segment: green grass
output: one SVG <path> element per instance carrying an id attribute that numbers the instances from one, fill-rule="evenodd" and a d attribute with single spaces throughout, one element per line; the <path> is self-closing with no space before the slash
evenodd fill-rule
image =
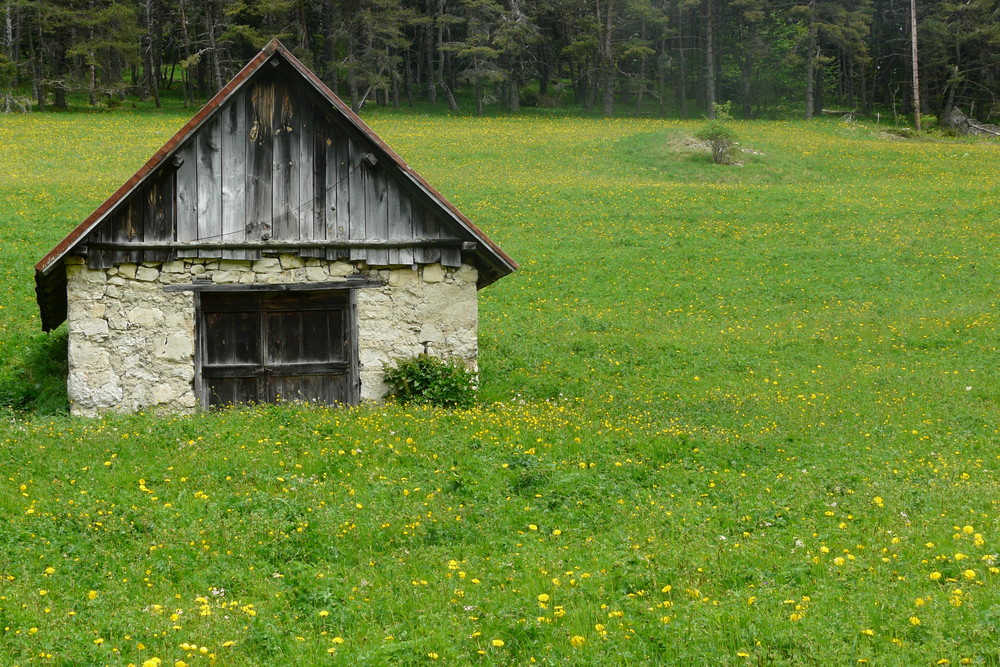
<path id="1" fill-rule="evenodd" d="M 0 118 L 0 399 L 7 407 L 0 444 L 0 652 L 10 664 L 140 664 L 151 658 L 209 665 L 211 658 L 180 645 L 205 646 L 217 664 L 409 664 L 448 663 L 693 664 L 878 665 L 997 664 L 1000 611 L 997 330 L 1000 146 L 994 142 L 899 140 L 873 126 L 786 122 L 735 124 L 748 153 L 742 166 L 717 166 L 689 141 L 698 123 L 534 117 L 455 118 L 383 111 L 367 119 L 404 157 L 522 263 L 523 269 L 480 293 L 482 405 L 466 412 L 368 405 L 344 410 L 275 406 L 173 419 L 141 415 L 77 421 L 61 415 L 60 341 L 39 333 L 30 267 L 157 148 L 186 116 L 127 112 Z"/>

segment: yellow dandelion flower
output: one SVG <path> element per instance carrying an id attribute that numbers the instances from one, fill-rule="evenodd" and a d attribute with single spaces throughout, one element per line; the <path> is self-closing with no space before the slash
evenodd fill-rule
<path id="1" fill-rule="evenodd" d="M 865 635 L 871 637 L 875 634 L 873 630 L 871 629 L 865 629 L 861 630 L 861 635 Z"/>
<path id="2" fill-rule="evenodd" d="M 937 581 L 941 579 L 942 578 L 942 574 L 940 572 L 936 571 L 931 573 L 930 572 L 929 579 L 933 581 Z"/>
<path id="3" fill-rule="evenodd" d="M 970 569 L 967 569 L 962 573 L 965 578 L 969 580 L 972 580 L 976 578 L 976 574 L 974 570 Z"/>
<path id="4" fill-rule="evenodd" d="M 739 651 L 736 655 L 741 658 L 748 658 L 750 654 L 745 651 Z"/>
<path id="5" fill-rule="evenodd" d="M 329 616 L 329 611 L 326 610 L 322 610 L 318 612 L 318 615 L 323 618 Z"/>
<path id="6" fill-rule="evenodd" d="M 504 646 L 505 644 L 504 640 L 497 638 L 491 640 L 491 645 L 496 648 L 499 648 Z"/>
<path id="7" fill-rule="evenodd" d="M 915 626 L 919 626 L 921 624 L 921 620 L 917 617 L 912 615 L 909 619 L 910 624 Z"/>
<path id="8" fill-rule="evenodd" d="M 87 595 L 87 599 L 90 600 L 95 600 L 98 595 L 97 591 L 95 590 L 90 590 Z"/>
<path id="9" fill-rule="evenodd" d="M 550 595 L 545 593 L 542 593 L 537 596 L 538 601 L 542 603 L 548 602 L 550 599 Z"/>
<path id="10" fill-rule="evenodd" d="M 433 660 L 437 660 L 440 656 L 435 652 L 430 652 L 427 654 L 429 658 Z"/>
<path id="11" fill-rule="evenodd" d="M 143 662 L 143 667 L 158 667 L 162 664 L 162 660 L 157 657 L 153 657 L 148 659 Z"/>
<path id="12" fill-rule="evenodd" d="M 571 638 L 570 642 L 573 647 L 577 648 L 581 647 L 585 643 L 586 639 L 585 637 L 579 635 L 575 635 Z"/>
<path id="13" fill-rule="evenodd" d="M 843 566 L 846 562 L 844 558 L 842 557 L 835 557 L 833 561 L 835 565 L 839 566 Z"/>

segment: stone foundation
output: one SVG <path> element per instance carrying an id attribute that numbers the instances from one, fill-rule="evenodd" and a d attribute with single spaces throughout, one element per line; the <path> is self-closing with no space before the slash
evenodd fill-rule
<path id="1" fill-rule="evenodd" d="M 384 397 L 383 369 L 394 359 L 426 352 L 444 358 L 458 358 L 475 370 L 477 351 L 477 271 L 468 264 L 454 270 L 435 263 L 416 268 L 369 269 L 352 263 L 284 255 L 252 261 L 187 259 L 161 263 L 121 264 L 106 270 L 88 269 L 80 258 L 67 258 L 69 350 L 68 394 L 73 415 L 94 416 L 106 411 L 131 412 L 146 410 L 187 414 L 199 409 L 194 387 L 195 321 L 194 295 L 191 291 L 164 291 L 164 286 L 207 280 L 220 284 L 341 283 L 359 272 L 384 283 L 382 287 L 356 289 L 359 370 L 362 399 L 375 400 Z"/>

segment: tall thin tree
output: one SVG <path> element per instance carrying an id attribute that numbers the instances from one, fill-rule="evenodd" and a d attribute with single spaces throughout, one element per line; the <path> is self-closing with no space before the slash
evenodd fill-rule
<path id="1" fill-rule="evenodd" d="M 914 122 L 916 131 L 921 131 L 921 109 L 919 81 L 918 52 L 918 39 L 916 12 L 916 0 L 910 0 L 912 73 L 913 100 L 914 110 Z"/>

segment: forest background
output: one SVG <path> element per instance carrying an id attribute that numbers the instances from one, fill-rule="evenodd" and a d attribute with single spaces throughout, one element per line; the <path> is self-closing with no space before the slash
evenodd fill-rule
<path id="1" fill-rule="evenodd" d="M 189 104 L 214 94 L 269 38 L 277 37 L 357 110 L 367 103 L 396 106 L 429 103 L 464 111 L 503 108 L 577 106 L 606 115 L 712 116 L 715 102 L 731 100 L 734 114 L 744 118 L 772 118 L 804 113 L 807 118 L 825 107 L 868 114 L 879 112 L 899 118 L 914 110 L 910 0 L 210 0 L 3 0 L 0 4 L 0 97 L 27 106 L 65 108 L 71 95 L 82 94 L 91 105 L 118 106 L 130 96 L 160 104 L 160 91 L 171 90 Z M 1000 78 L 1000 0 L 920 0 L 916 4 L 920 100 L 923 114 L 942 114 L 954 107 L 983 120 L 1000 113 L 996 95 Z"/>

